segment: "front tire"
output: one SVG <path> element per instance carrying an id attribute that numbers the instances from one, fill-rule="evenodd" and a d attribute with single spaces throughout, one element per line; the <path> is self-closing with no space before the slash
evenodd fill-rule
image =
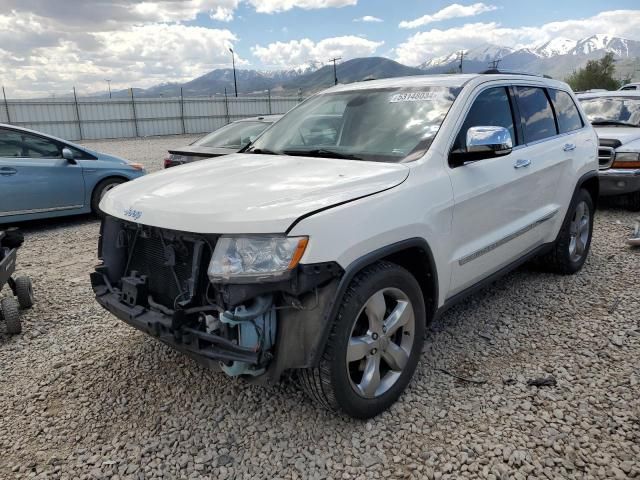
<path id="1" fill-rule="evenodd" d="M 558 237 L 551 250 L 541 258 L 540 265 L 547 270 L 564 275 L 577 273 L 583 266 L 589 253 L 593 230 L 594 204 L 589 192 L 581 188 L 571 202 L 568 212 Z"/>
<path id="2" fill-rule="evenodd" d="M 126 180 L 122 178 L 107 178 L 98 183 L 93 192 L 91 202 L 91 208 L 94 214 L 100 218 L 104 217 L 104 212 L 100 211 L 99 204 L 103 197 L 112 189 L 121 184 L 125 182 Z"/>
<path id="3" fill-rule="evenodd" d="M 320 363 L 318 367 L 304 370 L 300 372 L 302 386 L 313 399 L 332 410 L 342 412 L 352 417 L 364 419 L 373 417 L 390 407 L 407 387 L 414 373 L 421 354 L 425 331 L 426 317 L 424 301 L 419 284 L 409 271 L 393 263 L 381 261 L 358 273 L 347 289 L 343 298 Z"/>
<path id="4" fill-rule="evenodd" d="M 22 276 L 15 279 L 15 291 L 17 299 L 19 304 L 22 309 L 28 309 L 32 307 L 34 299 L 33 292 L 32 284 L 31 279 L 25 276 Z"/>

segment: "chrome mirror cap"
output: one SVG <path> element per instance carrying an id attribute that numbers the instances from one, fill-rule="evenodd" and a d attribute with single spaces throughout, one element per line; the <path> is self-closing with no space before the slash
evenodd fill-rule
<path id="1" fill-rule="evenodd" d="M 510 153 L 513 148 L 513 143 L 510 132 L 506 128 L 497 126 L 475 126 L 468 129 L 466 137 L 466 147 L 467 153 L 492 153 L 495 155 L 505 155 Z"/>

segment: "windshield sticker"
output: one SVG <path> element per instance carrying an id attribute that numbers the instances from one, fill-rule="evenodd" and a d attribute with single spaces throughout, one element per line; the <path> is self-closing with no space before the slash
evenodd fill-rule
<path id="1" fill-rule="evenodd" d="M 435 92 L 431 91 L 426 92 L 416 92 L 398 93 L 391 96 L 389 103 L 408 102 L 426 101 L 431 100 L 435 97 Z"/>

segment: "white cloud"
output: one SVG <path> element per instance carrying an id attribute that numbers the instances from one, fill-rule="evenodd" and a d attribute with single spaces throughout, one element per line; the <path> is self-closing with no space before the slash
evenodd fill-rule
<path id="1" fill-rule="evenodd" d="M 356 5 L 358 0 L 246 0 L 252 5 L 253 5 L 257 12 L 264 13 L 275 13 L 290 10 L 294 8 L 308 9 L 317 9 L 333 7 L 337 8 Z"/>
<path id="2" fill-rule="evenodd" d="M 426 15 L 410 21 L 404 21 L 400 22 L 399 27 L 408 29 L 417 28 L 432 23 L 449 19 L 475 16 L 479 14 L 496 10 L 498 8 L 493 5 L 488 5 L 480 2 L 469 5 L 463 5 L 454 3 L 430 15 Z"/>
<path id="3" fill-rule="evenodd" d="M 69 35 L 54 42 L 45 41 L 52 33 L 40 23 L 33 24 L 40 33 L 35 46 L 31 46 L 18 20 L 9 16 L 0 16 L 0 66 L 12 72 L 12 76 L 2 78 L 10 97 L 38 96 L 52 94 L 68 94 L 75 85 L 81 95 L 103 90 L 105 77 L 112 79 L 112 88 L 117 89 L 131 86 L 144 87 L 167 82 L 184 82 L 216 68 L 229 67 L 230 55 L 227 49 L 238 39 L 231 31 L 224 29 L 214 29 L 176 24 L 150 24 L 134 26 L 127 30 Z M 236 64 L 247 64 L 246 60 L 237 57 Z M 12 52 L 6 51 L 6 45 L 12 45 Z M 12 37 L 19 42 L 11 42 Z"/>
<path id="4" fill-rule="evenodd" d="M 373 23 L 378 23 L 383 22 L 383 20 L 379 18 L 374 16 L 367 15 L 362 17 L 356 18 L 352 21 L 356 22 Z"/>
<path id="5" fill-rule="evenodd" d="M 264 65 L 290 68 L 305 64 L 311 61 L 327 61 L 331 58 L 338 57 L 345 59 L 371 55 L 385 42 L 378 42 L 355 36 L 344 36 L 324 39 L 316 43 L 309 39 L 294 40 L 287 42 L 275 42 L 264 46 L 256 45 L 250 50 Z"/>
<path id="6" fill-rule="evenodd" d="M 603 12 L 587 18 L 547 23 L 539 26 L 511 28 L 505 27 L 496 22 L 484 23 L 473 23 L 448 29 L 434 29 L 414 34 L 394 49 L 396 61 L 409 65 L 417 65 L 431 58 L 462 49 L 470 49 L 487 44 L 491 44 L 516 48 L 529 47 L 543 43 L 555 37 L 579 39 L 598 33 L 603 33 L 640 40 L 640 10 L 619 10 Z"/>

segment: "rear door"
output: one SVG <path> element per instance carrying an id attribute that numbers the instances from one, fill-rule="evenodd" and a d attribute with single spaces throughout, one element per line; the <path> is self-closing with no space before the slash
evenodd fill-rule
<path id="1" fill-rule="evenodd" d="M 514 148 L 510 154 L 478 161 L 450 169 L 455 204 L 452 225 L 452 254 L 450 259 L 452 272 L 450 297 L 515 261 L 543 242 L 545 225 L 554 216 L 554 207 L 549 205 L 549 198 L 554 199 L 558 181 L 550 178 L 553 174 L 553 161 L 540 158 L 548 147 L 533 135 L 536 129 L 541 131 L 540 136 L 554 137 L 557 133 L 555 119 L 544 90 L 541 91 L 544 102 L 532 105 L 539 110 L 531 114 L 531 105 L 525 103 L 524 110 L 519 108 L 521 92 L 508 84 L 484 87 L 477 93 L 453 143 L 452 151 L 465 147 L 467 129 L 473 126 L 502 126 L 511 132 Z M 541 100 L 534 91 L 536 102 Z M 528 137 L 533 144 L 526 144 Z"/>
<path id="2" fill-rule="evenodd" d="M 83 172 L 80 165 L 71 163 L 62 157 L 62 144 L 46 137 L 11 129 L 0 128 L 0 216 L 5 216 L 82 208 L 84 204 L 84 185 Z"/>

